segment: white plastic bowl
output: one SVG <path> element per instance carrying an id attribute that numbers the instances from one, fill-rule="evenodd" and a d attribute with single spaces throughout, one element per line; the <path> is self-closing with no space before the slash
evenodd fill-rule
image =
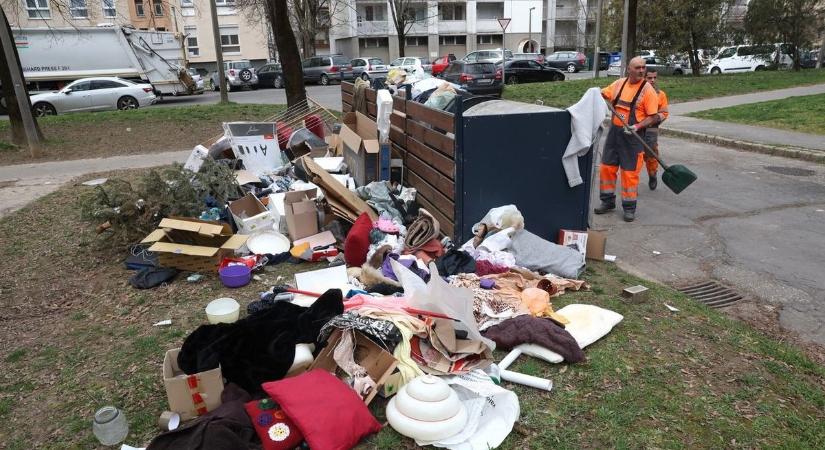
<path id="1" fill-rule="evenodd" d="M 220 298 L 210 302 L 206 307 L 205 310 L 209 323 L 213 324 L 222 323 L 233 323 L 238 320 L 240 311 L 240 304 L 235 300 L 231 298 Z"/>

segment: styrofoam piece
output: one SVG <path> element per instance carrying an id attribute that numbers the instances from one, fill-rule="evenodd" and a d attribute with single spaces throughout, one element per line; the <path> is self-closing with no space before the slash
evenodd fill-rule
<path id="1" fill-rule="evenodd" d="M 509 353 L 502 360 L 498 365 L 500 370 L 500 376 L 502 380 L 524 385 L 526 386 L 549 391 L 553 389 L 553 383 L 550 379 L 545 379 L 508 370 L 507 369 L 522 353 L 522 349 L 516 348 Z"/>

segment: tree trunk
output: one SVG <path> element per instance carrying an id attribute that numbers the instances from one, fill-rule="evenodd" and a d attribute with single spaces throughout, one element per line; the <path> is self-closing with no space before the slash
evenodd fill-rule
<path id="1" fill-rule="evenodd" d="M 4 11 L 0 6 L 0 27 L 5 28 L 5 33 L 13 42 L 9 43 L 13 51 L 12 60 L 8 60 L 1 44 L 0 47 L 0 85 L 2 85 L 2 95 L 5 102 L 11 128 L 12 143 L 16 145 L 27 146 L 33 149 L 33 157 L 43 139 L 43 135 L 36 118 L 32 118 L 34 127 L 35 142 L 29 142 L 24 123 L 23 114 L 20 110 L 15 90 L 12 71 L 16 71 L 18 80 L 23 80 L 23 74 L 18 53 L 13 41 L 13 35 Z M 31 112 L 31 103 L 24 85 L 22 90 L 26 93 L 25 104 Z"/>
<path id="2" fill-rule="evenodd" d="M 816 68 L 819 69 L 823 67 L 823 59 L 825 59 L 825 29 L 823 32 L 823 36 L 824 36 L 822 41 L 820 44 L 819 54 L 816 65 Z"/>
<path id="3" fill-rule="evenodd" d="M 628 25 L 627 48 L 628 54 L 627 58 L 628 64 L 631 58 L 636 57 L 637 29 L 637 12 L 638 0 L 628 0 Z"/>
<path id="4" fill-rule="evenodd" d="M 696 34 L 693 32 L 691 32 L 691 39 L 689 45 L 689 58 L 691 66 L 692 75 L 696 77 L 700 76 L 701 70 L 698 54 L 697 46 L 696 41 Z"/>
<path id="5" fill-rule="evenodd" d="M 404 57 L 405 55 L 405 35 L 404 35 L 400 33 L 397 35 L 399 51 L 399 57 Z"/>
<path id="6" fill-rule="evenodd" d="M 305 104 L 307 99 L 303 78 L 302 64 L 296 38 L 290 23 L 287 0 L 267 0 L 267 11 L 273 31 L 274 38 L 282 66 L 288 107 Z"/>

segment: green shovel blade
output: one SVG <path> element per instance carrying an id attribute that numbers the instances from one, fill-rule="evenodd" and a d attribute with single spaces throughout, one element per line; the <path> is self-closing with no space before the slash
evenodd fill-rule
<path id="1" fill-rule="evenodd" d="M 663 172 L 662 179 L 663 183 L 669 187 L 674 193 L 678 194 L 686 188 L 698 178 L 693 172 L 683 165 L 671 165 Z"/>

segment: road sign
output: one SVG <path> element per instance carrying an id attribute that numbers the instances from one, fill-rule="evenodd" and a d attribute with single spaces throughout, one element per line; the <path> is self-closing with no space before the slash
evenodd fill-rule
<path id="1" fill-rule="evenodd" d="M 497 19 L 503 31 L 506 31 L 506 29 L 511 21 L 511 18 L 500 18 L 498 19 Z"/>

